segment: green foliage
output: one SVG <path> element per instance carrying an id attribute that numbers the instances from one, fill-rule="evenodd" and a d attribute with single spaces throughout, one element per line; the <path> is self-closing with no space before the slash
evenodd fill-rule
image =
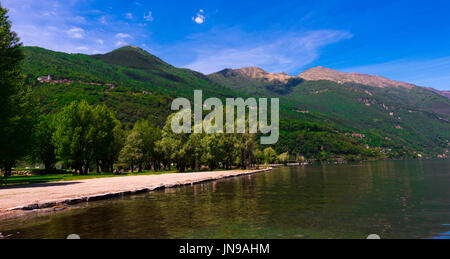
<path id="1" fill-rule="evenodd" d="M 5 177 L 10 176 L 12 167 L 17 161 L 25 156 L 32 143 L 32 134 L 35 122 L 35 115 L 33 111 L 33 102 L 30 97 L 29 90 L 24 84 L 24 79 L 21 74 L 20 67 L 20 63 L 23 58 L 23 54 L 20 41 L 16 33 L 11 30 L 11 23 L 7 14 L 7 10 L 0 5 L 0 168 L 3 172 Z"/>
<path id="2" fill-rule="evenodd" d="M 259 164 L 264 164 L 265 162 L 265 156 L 264 151 L 257 149 L 259 150 L 256 150 L 255 154 L 256 162 Z"/>
<path id="3" fill-rule="evenodd" d="M 167 163 L 168 162 L 175 162 L 179 171 L 184 172 L 186 169 L 188 163 L 187 159 L 188 155 L 186 151 L 187 143 L 189 139 L 189 134 L 177 134 L 172 131 L 171 122 L 175 115 L 175 113 L 168 118 L 166 123 L 162 131 L 162 139 L 157 142 L 157 150 L 162 153 Z"/>
<path id="4" fill-rule="evenodd" d="M 215 133 L 216 134 L 209 134 L 203 137 L 201 141 L 201 145 L 204 152 L 202 159 L 207 166 L 212 170 L 214 170 L 220 166 L 219 162 L 225 160 L 222 158 L 226 157 L 225 149 L 224 144 L 225 143 L 223 134 L 219 134 Z"/>
<path id="5" fill-rule="evenodd" d="M 399 158 L 409 157 L 413 151 L 419 151 L 430 155 L 440 153 L 448 147 L 448 140 L 450 136 L 450 100 L 424 88 L 417 87 L 413 89 L 399 88 L 380 88 L 362 85 L 350 84 L 341 85 L 330 81 L 313 81 L 291 80 L 286 83 L 255 79 L 227 70 L 208 75 L 212 81 L 234 90 L 238 90 L 247 94 L 260 97 L 275 97 L 280 98 L 281 120 L 281 140 L 275 147 L 278 152 L 306 152 L 307 157 L 327 157 L 353 155 L 360 158 L 368 156 L 365 145 L 370 145 L 372 153 L 368 155 L 378 156 L 375 148 L 379 148 Z M 366 135 L 364 139 L 352 139 L 345 133 L 358 133 Z M 308 138 L 333 144 L 323 146 L 307 140 L 304 135 Z M 301 147 L 304 143 L 309 146 L 303 151 Z M 299 144 L 298 138 L 303 139 Z"/>
<path id="6" fill-rule="evenodd" d="M 154 126 L 150 125 L 149 121 L 143 120 L 145 121 L 138 121 L 135 125 L 133 129 L 133 133 L 136 133 L 138 137 L 142 140 L 142 150 L 144 157 L 139 165 L 140 171 L 143 168 L 150 169 L 153 163 L 155 170 L 158 170 L 161 162 L 162 157 L 156 147 L 156 142 L 160 140 L 162 134 L 160 129 Z"/>
<path id="7" fill-rule="evenodd" d="M 276 163 L 277 159 L 278 159 L 276 151 L 273 148 L 269 147 L 264 150 L 264 157 L 266 164 L 272 164 Z"/>
<path id="8" fill-rule="evenodd" d="M 44 164 L 46 172 L 55 168 L 54 166 L 58 161 L 56 155 L 56 148 L 52 138 L 56 130 L 56 126 L 55 117 L 51 115 L 42 115 L 36 128 L 34 134 L 34 140 L 33 147 L 31 153 L 31 162 L 40 162 Z"/>
<path id="9" fill-rule="evenodd" d="M 129 136 L 128 136 L 124 146 L 120 153 L 120 160 L 130 165 L 132 172 L 134 172 L 134 169 L 135 165 L 141 165 L 144 161 L 145 154 L 144 147 L 144 142 L 142 138 L 139 133 L 140 132 L 134 131 L 133 130 Z M 142 168 L 140 166 L 139 170 L 140 172 Z"/>
<path id="10" fill-rule="evenodd" d="M 111 169 L 111 160 L 115 159 L 110 157 L 112 151 L 116 152 L 118 143 L 115 143 L 115 139 L 119 134 L 120 124 L 115 118 L 112 112 L 108 110 L 105 106 L 91 106 L 85 101 L 75 102 L 63 108 L 61 112 L 57 115 L 57 127 L 53 139 L 59 157 L 81 173 L 86 174 L 88 173 L 92 162 L 97 162 L 97 169 L 102 160 L 104 165 L 108 163 Z"/>
<path id="11" fill-rule="evenodd" d="M 289 161 L 290 156 L 288 152 L 286 152 L 284 153 L 279 155 L 278 158 L 278 162 L 282 164 L 287 164 Z"/>
<path id="12" fill-rule="evenodd" d="M 92 146 L 94 150 L 94 160 L 97 166 L 97 172 L 100 172 L 100 166 L 103 172 L 112 172 L 114 163 L 118 159 L 119 151 L 123 143 L 124 134 L 122 128 L 122 124 L 115 117 L 114 113 L 105 106 L 103 105 L 93 107 L 94 120 L 92 122 L 95 132 L 92 141 L 93 142 Z"/>
<path id="13" fill-rule="evenodd" d="M 245 169 L 249 167 L 256 162 L 254 154 L 256 150 L 255 134 L 199 134 L 195 133 L 177 134 L 172 131 L 171 124 L 175 114 L 169 117 L 162 132 L 162 139 L 157 142 L 157 147 L 163 155 L 163 156 L 168 163 L 175 163 L 179 171 L 183 172 L 189 167 L 193 170 L 201 169 L 202 166 L 208 166 L 212 171 L 220 167 L 228 169 L 235 166 Z"/>

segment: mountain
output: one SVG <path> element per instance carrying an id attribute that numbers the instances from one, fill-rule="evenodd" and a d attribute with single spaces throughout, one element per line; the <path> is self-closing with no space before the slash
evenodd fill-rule
<path id="1" fill-rule="evenodd" d="M 135 69 L 142 69 L 152 71 L 158 71 L 166 69 L 171 69 L 173 67 L 155 56 L 149 53 L 138 47 L 134 46 L 125 46 L 103 55 L 97 55 L 91 56 L 95 58 L 103 61 L 110 64 L 118 65 Z"/>
<path id="2" fill-rule="evenodd" d="M 221 72 L 226 75 L 228 74 L 231 75 L 240 75 L 249 77 L 254 79 L 258 79 L 265 80 L 271 82 L 275 82 L 286 83 L 291 79 L 295 77 L 291 76 L 290 76 L 285 73 L 271 73 L 267 72 L 260 68 L 254 67 L 243 67 L 245 68 L 237 69 L 226 69 Z"/>
<path id="3" fill-rule="evenodd" d="M 215 83 L 235 89 L 241 92 L 253 94 L 256 92 L 268 94 L 272 91 L 280 93 L 288 93 L 291 87 L 299 84 L 304 80 L 298 77 L 290 76 L 284 73 L 269 73 L 260 68 L 252 67 L 245 67 L 247 68 L 235 69 L 225 69 L 216 73 L 207 76 Z"/>
<path id="4" fill-rule="evenodd" d="M 318 120 L 326 120 L 336 128 L 341 127 L 365 134 L 366 136 L 379 137 L 390 142 L 401 143 L 406 147 L 416 150 L 420 150 L 426 147 L 436 151 L 448 148 L 448 141 L 450 137 L 450 100 L 425 88 L 402 82 L 398 82 L 380 77 L 353 73 L 343 73 L 329 69 L 320 67 L 306 71 L 297 77 L 286 77 L 286 81 L 272 80 L 260 75 L 272 74 L 260 69 L 252 69 L 260 73 L 244 73 L 248 69 L 240 70 L 223 70 L 208 76 L 212 81 L 232 89 L 236 89 L 252 96 L 278 97 L 286 110 L 303 115 L 316 115 L 307 119 L 319 124 Z"/>
<path id="5" fill-rule="evenodd" d="M 184 97 L 192 100 L 194 90 L 198 89 L 203 90 L 204 98 L 215 97 L 224 100 L 229 97 L 251 97 L 280 98 L 280 118 L 281 132 L 280 141 L 274 146 L 278 152 L 289 152 L 319 159 L 329 159 L 335 157 L 344 157 L 348 159 L 365 159 L 384 156 L 396 158 L 417 156 L 417 152 L 432 155 L 440 153 L 447 149 L 450 136 L 450 107 L 449 100 L 427 89 L 418 87 L 379 87 L 360 84 L 354 82 L 340 83 L 325 80 L 311 81 L 304 78 L 267 72 L 258 68 L 228 69 L 209 75 L 204 75 L 198 72 L 175 67 L 139 48 L 130 45 L 102 55 L 87 55 L 62 53 L 35 47 L 24 47 L 25 59 L 22 63 L 22 69 L 34 94 L 39 101 L 43 113 L 55 113 L 72 101 L 84 99 L 93 104 L 104 104 L 116 112 L 118 118 L 129 128 L 138 120 L 147 119 L 161 127 L 171 112 L 170 105 L 175 98 Z"/>
<path id="6" fill-rule="evenodd" d="M 441 95 L 446 97 L 449 98 L 450 98 L 450 91 L 438 91 Z"/>
<path id="7" fill-rule="evenodd" d="M 427 88 L 430 90 L 438 94 L 448 98 L 450 99 L 450 91 L 442 91 L 432 88 Z"/>
<path id="8" fill-rule="evenodd" d="M 382 88 L 395 87 L 403 87 L 409 89 L 416 87 L 415 85 L 402 82 L 394 81 L 383 77 L 363 74 L 339 72 L 339 71 L 327 68 L 321 67 L 316 67 L 307 70 L 299 75 L 299 77 L 305 80 L 312 81 L 326 80 L 335 82 L 339 84 L 353 83 L 378 87 Z"/>
<path id="9" fill-rule="evenodd" d="M 170 106 L 173 99 L 180 97 L 192 97 L 194 89 L 203 90 L 205 97 L 211 96 L 223 98 L 238 94 L 211 82 L 205 76 L 201 76 L 196 72 L 185 69 L 176 68 L 139 48 L 127 46 L 103 55 L 94 55 L 94 56 L 56 52 L 36 47 L 24 47 L 25 58 L 22 64 L 22 68 L 29 84 L 33 86 L 34 91 L 41 101 L 41 105 L 46 112 L 53 112 L 75 100 L 85 99 L 92 104 L 103 103 L 116 111 L 118 118 L 128 125 L 143 118 L 149 118 L 155 121 L 161 126 L 171 111 Z M 36 78 L 50 75 L 54 83 L 39 83 Z M 65 81 L 67 83 L 56 83 Z"/>

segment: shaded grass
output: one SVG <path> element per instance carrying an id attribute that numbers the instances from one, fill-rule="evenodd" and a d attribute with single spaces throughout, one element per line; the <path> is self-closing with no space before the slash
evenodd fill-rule
<path id="1" fill-rule="evenodd" d="M 176 171 L 163 171 L 159 172 L 151 171 L 145 171 L 141 173 L 126 174 L 120 175 L 115 175 L 111 173 L 91 173 L 87 175 L 60 174 L 50 175 L 43 175 L 21 176 L 12 176 L 7 179 L 7 186 L 18 185 L 36 184 L 41 183 L 45 183 L 65 181 L 72 181 L 81 180 L 102 178 L 119 177 L 131 176 L 150 175 L 156 175 L 169 174 L 176 173 Z"/>

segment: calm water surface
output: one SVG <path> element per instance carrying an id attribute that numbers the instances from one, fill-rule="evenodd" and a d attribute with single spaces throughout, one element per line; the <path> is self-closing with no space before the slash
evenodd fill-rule
<path id="1" fill-rule="evenodd" d="M 365 238 L 370 234 L 377 234 L 384 238 L 450 238 L 450 160 L 435 160 L 431 161 L 385 161 L 334 166 L 289 167 L 279 168 L 271 172 L 180 188 L 164 190 L 145 195 L 79 205 L 61 212 L 51 213 L 33 213 L 23 218 L 3 220 L 0 224 L 0 233 L 11 238 L 64 238 L 73 232 L 84 238 L 303 238 Z"/>

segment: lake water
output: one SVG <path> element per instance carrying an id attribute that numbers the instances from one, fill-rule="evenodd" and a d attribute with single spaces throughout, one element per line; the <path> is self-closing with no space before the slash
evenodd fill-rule
<path id="1" fill-rule="evenodd" d="M 0 224 L 1 235 L 13 238 L 65 238 L 70 234 L 77 234 L 84 238 L 260 238 L 268 239 L 293 238 L 366 238 L 370 234 L 376 234 L 384 238 L 450 238 L 450 160 L 431 160 L 427 161 L 383 161 L 360 164 L 278 168 L 271 172 L 185 187 L 164 190 L 143 195 L 79 205 L 61 212 L 50 213 L 33 213 L 23 218 L 3 220 Z"/>

